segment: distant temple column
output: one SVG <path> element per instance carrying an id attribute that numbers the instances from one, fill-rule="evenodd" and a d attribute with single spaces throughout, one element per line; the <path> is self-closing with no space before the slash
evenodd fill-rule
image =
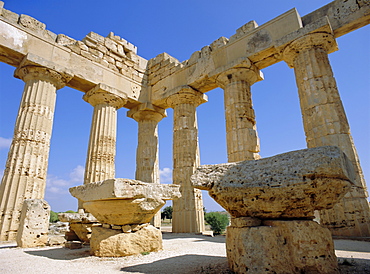
<path id="1" fill-rule="evenodd" d="M 350 192 L 337 204 L 332 209 L 320 211 L 321 224 L 327 227 L 332 231 L 333 235 L 344 236 L 370 236 L 370 215 L 369 204 L 367 200 L 367 193 L 366 186 L 356 150 L 351 136 L 348 122 L 340 97 L 328 57 L 328 53 L 335 51 L 337 47 L 336 41 L 332 35 L 327 33 L 314 33 L 298 38 L 286 47 L 283 53 L 283 57 L 287 64 L 294 69 L 298 89 L 306 139 L 308 148 L 329 145 L 337 146 L 342 149 L 352 162 L 356 172 L 356 181 Z"/>
<path id="2" fill-rule="evenodd" d="M 6 163 L 6 167 L 0 188 L 0 241 L 10 241 L 15 240 L 19 225 L 19 220 L 24 199 L 43 199 L 45 191 L 48 161 L 56 98 L 56 91 L 64 86 L 71 79 L 70 75 L 62 74 L 48 68 L 29 65 L 16 68 L 15 77 L 22 79 L 25 83 L 25 85 L 15 126 L 14 135 Z"/>
<path id="3" fill-rule="evenodd" d="M 226 125 L 226 132 L 228 159 L 228 162 L 234 162 L 246 160 L 255 160 L 260 158 L 258 153 L 260 150 L 259 139 L 257 133 L 255 115 L 252 104 L 251 87 L 254 83 L 263 79 L 262 73 L 253 65 L 249 63 L 249 68 L 233 68 L 224 72 L 217 77 L 217 82 L 224 91 L 224 101 Z"/>
<path id="4" fill-rule="evenodd" d="M 99 84 L 84 95 L 83 99 L 94 107 L 87 158 L 85 168 L 84 184 L 115 178 L 115 166 L 116 144 L 117 112 L 117 109 L 121 108 L 126 102 L 126 98 L 123 96 L 118 94 L 116 90 L 105 85 Z M 80 202 L 79 203 L 79 208 L 83 208 Z"/>
<path id="5" fill-rule="evenodd" d="M 158 141 L 158 124 L 166 115 L 165 110 L 160 108 L 154 107 L 153 105 L 145 103 L 129 111 L 127 115 L 138 122 L 138 143 L 136 157 L 136 170 L 135 179 L 145 182 L 158 184 L 160 183 L 159 176 L 159 164 Z M 161 215 L 160 211 L 153 217 L 152 224 L 156 227 L 161 227 Z"/>
<path id="6" fill-rule="evenodd" d="M 198 130 L 196 114 L 196 107 L 207 101 L 207 96 L 194 90 L 190 87 L 185 87 L 177 93 L 170 96 L 167 100 L 168 105 L 174 110 L 173 139 L 173 183 L 181 185 L 180 189 L 182 196 L 180 199 L 173 201 L 173 213 L 172 232 L 177 233 L 198 233 L 204 231 L 204 214 L 203 209 L 202 194 L 200 190 L 194 189 L 191 185 L 190 178 L 196 168 L 200 165 L 200 161 L 198 141 Z"/>

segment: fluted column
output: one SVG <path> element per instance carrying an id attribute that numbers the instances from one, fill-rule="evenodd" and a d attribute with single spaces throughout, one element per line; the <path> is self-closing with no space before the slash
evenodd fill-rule
<path id="1" fill-rule="evenodd" d="M 51 134 L 52 130 L 56 97 L 56 90 L 61 88 L 72 78 L 47 68 L 34 66 L 26 66 L 18 68 L 15 72 L 15 77 L 22 79 L 25 83 L 25 85 L 15 126 L 14 135 L 6 163 L 6 167 L 0 188 L 0 241 L 15 240 L 17 231 L 19 226 L 19 219 L 24 199 L 43 199 L 45 190 Z"/>
<path id="2" fill-rule="evenodd" d="M 206 96 L 201 93 L 196 91 L 189 87 L 186 87 L 177 93 L 169 97 L 167 101 L 168 105 L 173 108 L 174 112 L 173 137 L 173 183 L 181 185 L 180 189 L 182 197 L 173 201 L 173 215 L 172 232 L 179 233 L 198 233 L 204 231 L 204 217 L 202 197 L 201 191 L 192 187 L 190 181 L 191 176 L 200 164 L 198 140 L 198 133 L 196 113 L 196 107 L 201 104 L 207 101 Z"/>
<path id="3" fill-rule="evenodd" d="M 83 97 L 84 100 L 92 105 L 94 109 L 91 127 L 87 158 L 85 168 L 84 184 L 115 178 L 115 165 L 116 143 L 117 111 L 120 108 L 125 104 L 126 100 L 125 96 L 116 94 L 115 90 L 105 85 L 99 84 L 94 88 L 87 92 Z M 78 208 L 82 208 L 81 202 Z"/>
<path id="4" fill-rule="evenodd" d="M 149 183 L 154 183 L 159 184 L 159 164 L 158 141 L 158 124 L 166 115 L 165 110 L 154 106 L 150 104 L 143 104 L 138 107 L 129 111 L 127 115 L 138 122 L 138 143 L 136 157 L 136 170 L 135 179 L 138 180 Z M 154 217 L 151 224 L 157 227 L 161 227 L 161 215 L 160 210 Z"/>
<path id="5" fill-rule="evenodd" d="M 260 158 L 258 153 L 260 150 L 259 139 L 257 134 L 256 125 L 255 114 L 253 109 L 251 91 L 251 85 L 263 79 L 262 73 L 253 65 L 250 63 L 248 68 L 236 68 L 230 69 L 220 74 L 217 78 L 217 82 L 222 89 L 224 89 L 224 101 L 226 125 L 226 136 L 227 144 L 228 162 L 234 162 L 246 160 L 255 160 Z"/>
<path id="6" fill-rule="evenodd" d="M 332 231 L 333 235 L 348 236 L 370 236 L 370 215 L 369 204 L 367 200 L 367 193 L 366 186 L 356 150 L 351 136 L 348 122 L 340 97 L 327 54 L 337 49 L 337 45 L 333 35 L 326 33 L 314 33 L 298 38 L 285 48 L 283 53 L 283 57 L 290 67 L 294 67 L 294 69 L 299 95 L 303 121 L 307 144 L 308 148 L 329 145 L 337 146 L 342 149 L 352 162 L 356 172 L 356 181 L 350 192 L 332 209 L 320 211 L 321 224 L 325 225 Z"/>

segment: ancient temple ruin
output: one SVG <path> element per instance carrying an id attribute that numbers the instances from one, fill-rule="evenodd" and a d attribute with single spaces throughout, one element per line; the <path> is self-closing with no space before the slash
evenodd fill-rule
<path id="1" fill-rule="evenodd" d="M 262 69 L 282 61 L 294 69 L 308 148 L 330 145 L 339 147 L 351 161 L 356 171 L 355 184 L 334 208 L 320 211 L 321 224 L 330 229 L 333 235 L 361 237 L 370 237 L 370 213 L 366 186 L 328 57 L 329 54 L 337 50 L 336 38 L 367 25 L 370 21 L 370 1 L 336 0 L 302 18 L 295 8 L 260 26 L 252 21 L 237 29 L 235 34 L 228 38 L 222 37 L 192 54 L 189 59 L 182 62 L 164 52 L 148 61 L 137 55 L 137 47 L 111 32 L 106 38 L 91 31 L 82 41 L 77 41 L 64 34 L 55 34 L 46 29 L 46 25 L 27 15 L 14 13 L 4 8 L 4 3 L 0 1 L 0 61 L 16 67 L 14 76 L 23 80 L 25 84 L 5 171 L 0 188 L 0 240 L 14 240 L 19 229 L 22 207 L 25 199 L 40 199 L 44 197 L 51 134 L 57 90 L 65 86 L 84 92 L 83 100 L 91 104 L 94 110 L 86 164 L 84 185 L 115 178 L 116 117 L 118 108 L 128 109 L 127 115 L 138 122 L 138 140 L 135 179 L 148 183 L 159 184 L 157 124 L 166 116 L 166 108 L 174 108 L 173 157 L 173 183 L 181 186 L 181 198 L 173 202 L 173 232 L 202 232 L 204 228 L 202 196 L 201 191 L 192 187 L 190 178 L 199 164 L 198 132 L 196 110 L 199 105 L 207 102 L 206 92 L 218 87 L 224 89 L 228 162 L 259 159 L 259 141 L 250 90 L 255 82 L 263 80 Z"/>

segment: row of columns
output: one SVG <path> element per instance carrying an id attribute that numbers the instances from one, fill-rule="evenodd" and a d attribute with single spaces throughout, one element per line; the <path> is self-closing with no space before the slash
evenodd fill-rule
<path id="1" fill-rule="evenodd" d="M 370 236 L 370 213 L 365 184 L 355 148 L 350 133 L 349 127 L 327 56 L 337 46 L 334 37 L 326 33 L 308 34 L 292 42 L 283 52 L 283 58 L 295 71 L 306 138 L 308 147 L 335 145 L 341 148 L 351 160 L 357 172 L 356 182 L 351 191 L 333 209 L 321 211 L 321 223 L 330 228 L 334 234 L 349 236 Z M 26 82 L 16 124 L 14 136 L 0 189 L 0 240 L 14 240 L 18 227 L 21 207 L 24 199 L 44 197 L 47 165 L 56 94 L 56 90 L 63 87 L 72 77 L 43 67 L 23 66 L 16 70 L 15 75 Z M 190 177 L 200 164 L 199 153 L 196 108 L 207 100 L 206 96 L 188 86 L 184 86 L 181 90 L 167 98 L 167 105 L 174 109 L 173 160 L 173 183 L 181 185 L 182 198 L 173 202 L 173 232 L 203 232 L 204 226 L 202 196 L 200 191 L 192 188 L 190 184 Z M 259 159 L 259 142 L 251 96 L 251 85 L 263 79 L 262 74 L 252 63 L 247 66 L 229 69 L 217 76 L 216 81 L 224 90 L 228 162 Z M 84 184 L 116 177 L 114 163 L 116 138 L 117 110 L 125 105 L 127 99 L 112 88 L 100 84 L 85 94 L 83 98 L 94 107 L 84 182 Z M 165 111 L 150 104 L 145 103 L 129 111 L 127 115 L 138 122 L 138 137 L 136 179 L 151 183 L 159 184 L 158 149 L 158 123 L 165 115 Z M 158 215 L 153 221 L 157 227 L 160 220 Z"/>

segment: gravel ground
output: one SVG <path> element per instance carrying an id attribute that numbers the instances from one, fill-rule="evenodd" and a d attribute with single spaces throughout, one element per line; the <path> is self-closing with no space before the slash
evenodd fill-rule
<path id="1" fill-rule="evenodd" d="M 81 249 L 70 250 L 60 247 L 30 248 L 23 249 L 16 247 L 15 243 L 0 242 L 0 273 L 53 273 L 57 272 L 68 273 L 167 273 L 175 274 L 180 273 L 231 273 L 227 267 L 227 263 L 224 236 L 211 237 L 202 235 L 169 233 L 163 232 L 163 251 L 143 255 L 115 258 L 102 258 L 89 256 L 88 246 Z M 364 242 L 344 240 L 335 240 L 335 246 L 342 273 L 370 273 L 370 242 Z"/>

